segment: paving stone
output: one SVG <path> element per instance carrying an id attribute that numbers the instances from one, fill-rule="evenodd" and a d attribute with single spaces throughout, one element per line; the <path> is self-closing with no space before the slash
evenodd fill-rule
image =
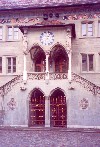
<path id="1" fill-rule="evenodd" d="M 14 130 L 2 130 L 4 129 L 0 130 L 0 147 L 100 147 L 100 133 L 98 132 L 74 132 L 76 131 L 70 132 L 66 131 L 52 130 L 46 130 L 48 131 L 41 130 L 43 131 L 37 130 L 25 130 L 27 131 L 22 130 L 18 131 Z"/>

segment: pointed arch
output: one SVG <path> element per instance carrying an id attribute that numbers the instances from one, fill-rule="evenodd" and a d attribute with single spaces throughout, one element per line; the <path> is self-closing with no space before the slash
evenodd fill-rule
<path id="1" fill-rule="evenodd" d="M 31 94 L 29 102 L 29 126 L 44 126 L 45 124 L 45 96 L 41 89 L 37 88 L 34 88 L 31 92 Z"/>
<path id="2" fill-rule="evenodd" d="M 50 60 L 53 61 L 54 69 L 55 72 L 68 72 L 69 59 L 68 56 L 66 49 L 65 49 L 63 45 L 62 47 L 62 45 L 58 43 L 58 44 L 55 45 L 52 49 L 50 53 Z"/>
<path id="3" fill-rule="evenodd" d="M 66 127 L 67 125 L 67 109 L 66 98 L 64 93 L 62 89 L 58 88 L 57 88 L 53 90 L 50 95 L 50 123 L 52 127 Z"/>
<path id="4" fill-rule="evenodd" d="M 62 91 L 64 95 L 66 95 L 65 91 L 59 87 L 58 87 L 54 89 L 50 92 L 49 98 L 50 96 L 51 98 L 51 96 L 54 92 L 58 90 Z"/>
<path id="5" fill-rule="evenodd" d="M 37 72 L 41 72 L 45 71 L 45 60 L 46 56 L 44 50 L 37 44 L 33 46 L 32 47 L 30 51 L 32 61 L 33 59 L 35 69 L 33 69 Z"/>

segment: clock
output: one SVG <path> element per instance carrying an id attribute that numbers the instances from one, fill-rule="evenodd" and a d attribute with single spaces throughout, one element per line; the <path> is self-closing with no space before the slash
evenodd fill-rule
<path id="1" fill-rule="evenodd" d="M 49 31 L 44 31 L 46 32 L 42 32 L 40 36 L 40 42 L 44 45 L 51 45 L 54 41 L 54 34 L 53 33 Z"/>

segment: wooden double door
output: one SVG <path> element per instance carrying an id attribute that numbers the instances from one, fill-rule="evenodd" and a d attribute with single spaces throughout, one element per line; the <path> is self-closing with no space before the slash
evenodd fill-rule
<path id="1" fill-rule="evenodd" d="M 50 98 L 50 125 L 52 127 L 66 127 L 67 123 L 67 114 L 66 101 L 66 97 L 63 95 L 59 95 L 59 91 L 55 93 L 57 94 L 56 95 L 52 95 Z M 45 110 L 45 96 L 40 92 L 36 92 L 34 93 L 33 93 L 29 103 L 29 125 L 30 127 L 39 126 L 45 126 L 45 111 L 49 111 L 47 110 Z M 47 108 L 48 110 L 49 108 L 49 107 Z"/>
<path id="2" fill-rule="evenodd" d="M 51 118 L 50 117 L 51 122 L 51 126 L 54 127 L 66 127 L 67 123 L 67 115 L 66 102 L 66 98 L 61 96 L 62 97 L 57 96 L 59 97 L 55 97 L 51 98 L 50 103 L 50 108 L 51 112 L 50 110 L 51 114 L 50 116 Z"/>
<path id="3" fill-rule="evenodd" d="M 44 126 L 45 124 L 45 97 L 43 97 L 42 95 L 38 97 L 32 97 L 29 105 L 30 109 L 29 107 L 30 111 L 29 109 L 30 113 L 29 111 L 30 116 L 29 121 L 29 126 Z"/>

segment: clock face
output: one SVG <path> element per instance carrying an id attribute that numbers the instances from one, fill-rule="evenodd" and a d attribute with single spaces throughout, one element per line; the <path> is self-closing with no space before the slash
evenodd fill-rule
<path id="1" fill-rule="evenodd" d="M 54 34 L 53 33 L 49 31 L 47 31 L 43 32 L 40 36 L 40 40 L 43 45 L 51 45 L 54 41 Z"/>

